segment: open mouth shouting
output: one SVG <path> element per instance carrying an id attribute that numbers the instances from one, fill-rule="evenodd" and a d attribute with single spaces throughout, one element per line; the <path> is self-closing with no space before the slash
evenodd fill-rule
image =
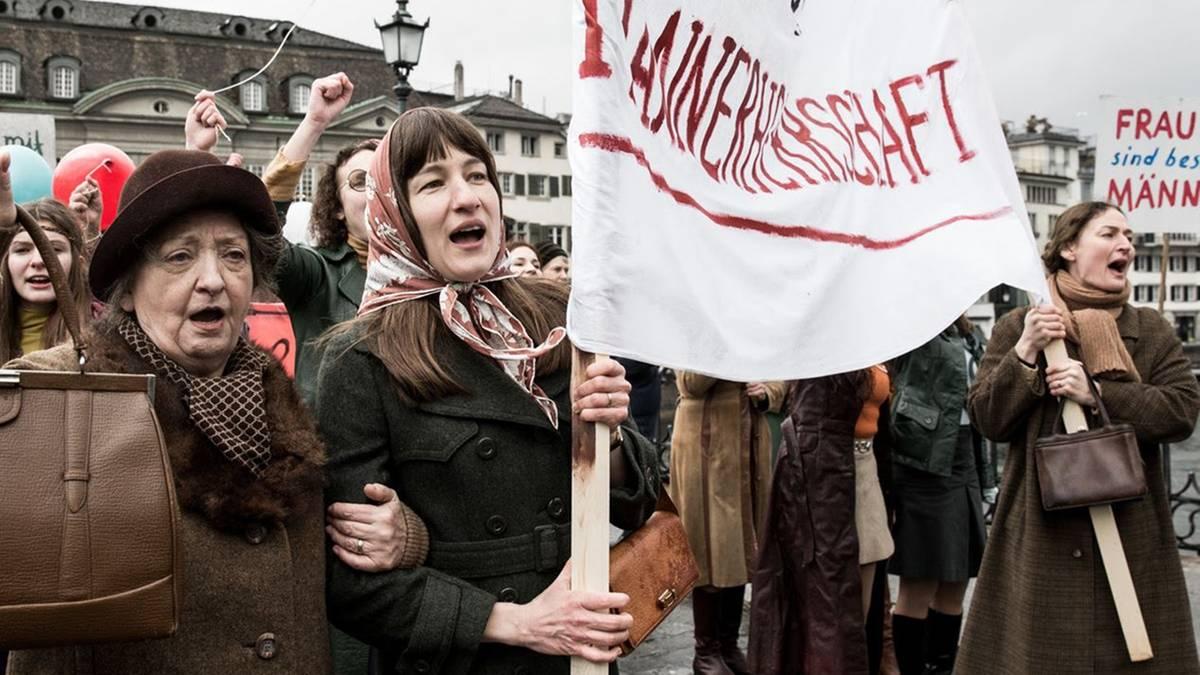
<path id="1" fill-rule="evenodd" d="M 482 222 L 477 220 L 473 220 L 462 224 L 457 227 L 450 233 L 449 238 L 452 243 L 456 246 L 469 249 L 478 247 L 483 243 L 486 233 L 486 228 Z"/>
<path id="2" fill-rule="evenodd" d="M 32 275 L 24 279 L 26 284 L 33 289 L 39 291 L 52 289 L 51 281 L 48 275 L 40 274 Z"/>
<path id="3" fill-rule="evenodd" d="M 1109 262 L 1107 268 L 1112 275 L 1119 279 L 1124 279 L 1130 263 L 1130 258 L 1119 258 Z"/>
<path id="4" fill-rule="evenodd" d="M 219 330 L 224 324 L 224 320 L 227 314 L 225 310 L 217 306 L 207 306 L 188 315 L 188 319 L 194 326 L 202 331 L 210 332 Z"/>

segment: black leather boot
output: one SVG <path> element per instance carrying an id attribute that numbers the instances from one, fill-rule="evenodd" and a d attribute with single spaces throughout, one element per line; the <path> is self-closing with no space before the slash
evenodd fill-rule
<path id="1" fill-rule="evenodd" d="M 893 636 L 898 668 L 901 675 L 924 675 L 926 664 L 926 640 L 927 620 L 914 618 L 893 613 Z"/>
<path id="2" fill-rule="evenodd" d="M 718 625 L 718 636 L 721 647 L 721 655 L 725 663 L 735 675 L 752 675 L 746 657 L 738 645 L 739 635 L 742 622 L 745 592 L 745 585 L 728 588 L 724 588 L 719 591 L 720 601 Z"/>
<path id="3" fill-rule="evenodd" d="M 927 620 L 927 675 L 948 675 L 952 673 L 957 653 L 963 615 L 949 615 L 930 609 Z"/>
<path id="4" fill-rule="evenodd" d="M 719 589 L 708 587 L 698 588 L 692 594 L 692 602 L 694 622 L 695 650 L 693 669 L 695 675 L 734 675 L 721 657 L 721 644 L 718 634 L 720 599 Z"/>

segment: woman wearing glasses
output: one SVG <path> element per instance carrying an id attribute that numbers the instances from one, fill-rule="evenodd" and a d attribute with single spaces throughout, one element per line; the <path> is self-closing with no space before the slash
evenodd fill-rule
<path id="1" fill-rule="evenodd" d="M 366 280 L 367 235 L 365 179 L 379 141 L 372 138 L 342 148 L 331 162 L 325 164 L 316 187 L 309 229 L 313 246 L 291 244 L 283 254 L 277 274 L 278 295 L 288 309 L 296 339 L 296 359 L 295 382 L 304 400 L 311 408 L 315 403 L 317 373 L 322 353 L 315 341 L 327 328 L 356 316 Z M 350 101 L 354 86 L 345 74 L 339 73 L 313 81 L 307 113 L 295 132 L 264 171 L 263 180 L 283 220 L 311 152 L 327 126 L 333 122 Z M 226 125 L 209 92 L 201 92 L 189 117 L 186 131 L 189 147 L 210 151 L 216 140 L 218 128 Z"/>

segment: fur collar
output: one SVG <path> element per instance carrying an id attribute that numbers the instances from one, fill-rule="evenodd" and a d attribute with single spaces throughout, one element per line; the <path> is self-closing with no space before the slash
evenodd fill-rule
<path id="1" fill-rule="evenodd" d="M 162 377 L 156 379 L 155 408 L 166 443 L 176 482 L 178 499 L 182 508 L 203 515 L 216 529 L 238 531 L 253 523 L 285 522 L 297 507 L 322 489 L 325 450 L 310 415 L 303 406 L 291 382 L 275 359 L 271 358 L 264 379 L 268 421 L 271 431 L 271 461 L 263 475 L 257 479 L 249 472 L 229 461 L 192 423 L 183 402 L 183 389 Z M 116 332 L 99 334 L 93 332 L 89 337 L 89 359 L 86 370 L 97 372 L 152 373 L 151 369 Z"/>

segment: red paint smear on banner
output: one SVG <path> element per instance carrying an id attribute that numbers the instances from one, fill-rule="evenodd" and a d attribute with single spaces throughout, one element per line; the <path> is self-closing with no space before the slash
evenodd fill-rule
<path id="1" fill-rule="evenodd" d="M 955 223 L 965 221 L 984 221 L 991 220 L 1010 214 L 1013 208 L 1007 206 L 990 212 L 954 216 L 897 239 L 883 240 L 860 234 L 836 232 L 803 225 L 787 226 L 726 214 L 713 213 L 700 204 L 689 194 L 671 186 L 664 177 L 651 167 L 642 149 L 635 146 L 629 138 L 609 134 L 595 133 L 585 133 L 578 136 L 581 146 L 594 148 L 609 152 L 631 155 L 646 169 L 656 187 L 670 195 L 680 204 L 690 207 L 699 212 L 715 224 L 740 230 L 754 231 L 787 238 L 800 238 L 860 247 L 873 250 L 887 250 L 899 248 L 930 233 Z"/>

